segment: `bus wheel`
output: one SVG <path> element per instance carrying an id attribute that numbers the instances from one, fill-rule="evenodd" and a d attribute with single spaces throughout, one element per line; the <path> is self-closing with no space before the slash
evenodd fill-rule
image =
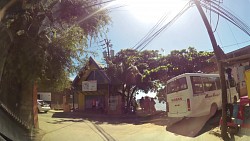
<path id="1" fill-rule="evenodd" d="M 213 103 L 211 106 L 210 111 L 210 115 L 213 116 L 214 116 L 216 112 L 218 107 L 217 108 L 217 104 Z"/>

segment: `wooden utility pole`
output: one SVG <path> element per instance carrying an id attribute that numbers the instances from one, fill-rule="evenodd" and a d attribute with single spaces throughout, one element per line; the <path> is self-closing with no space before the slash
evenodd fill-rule
<path id="1" fill-rule="evenodd" d="M 213 48 L 217 61 L 219 72 L 221 84 L 222 98 L 222 117 L 221 134 L 223 139 L 226 140 L 229 138 L 227 132 L 226 112 L 227 96 L 227 91 L 225 77 L 225 71 L 224 64 L 222 61 L 222 59 L 225 59 L 225 55 L 224 53 L 219 46 L 218 46 L 215 38 L 211 27 L 205 14 L 200 4 L 200 1 L 198 0 L 194 0 L 196 6 L 202 18 L 205 25 L 211 41 Z"/>
<path id="2" fill-rule="evenodd" d="M 112 47 L 111 41 L 107 39 L 104 39 L 104 43 L 105 42 L 102 46 L 104 46 L 103 49 L 105 49 L 106 47 L 107 51 L 108 52 L 105 51 L 104 53 L 107 53 L 106 56 L 109 60 L 111 56 L 110 52 Z M 104 57 L 105 57 L 105 56 L 104 55 Z"/>

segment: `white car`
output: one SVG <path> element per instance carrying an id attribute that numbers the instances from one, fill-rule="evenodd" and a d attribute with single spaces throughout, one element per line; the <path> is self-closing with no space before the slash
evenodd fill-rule
<path id="1" fill-rule="evenodd" d="M 51 109 L 49 104 L 48 104 L 42 100 L 37 100 L 38 112 L 40 113 L 41 112 L 45 112 L 46 113 Z"/>

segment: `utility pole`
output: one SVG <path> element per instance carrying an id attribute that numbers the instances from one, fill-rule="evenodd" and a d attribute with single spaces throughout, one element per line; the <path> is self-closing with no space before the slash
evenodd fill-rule
<path id="1" fill-rule="evenodd" d="M 222 118 L 221 133 L 223 140 L 227 140 L 229 138 L 227 132 L 226 112 L 227 96 L 227 91 L 225 77 L 225 70 L 224 66 L 225 66 L 223 62 L 222 63 L 222 59 L 225 59 L 225 55 L 221 48 L 218 46 L 215 38 L 211 27 L 205 14 L 200 4 L 200 1 L 198 0 L 194 0 L 196 6 L 202 18 L 205 25 L 211 41 L 213 48 L 217 61 L 219 72 L 221 84 L 222 98 Z"/>
<path id="2" fill-rule="evenodd" d="M 107 51 L 105 50 L 103 51 L 103 55 L 105 60 L 107 64 L 107 68 L 109 68 L 109 66 L 110 62 L 109 62 L 114 55 L 114 50 L 111 50 L 112 47 L 111 40 L 105 39 L 102 41 L 106 42 L 100 46 L 103 46 L 103 49 L 107 49 Z M 109 82 L 107 87 L 108 91 L 108 101 L 110 101 L 111 94 L 110 93 L 110 88 L 111 84 Z M 110 104 L 109 102 L 107 103 L 108 107 L 108 113 L 110 110 Z"/>
<path id="3" fill-rule="evenodd" d="M 103 49 L 108 49 L 106 50 L 108 51 L 105 50 L 103 53 L 103 55 L 106 60 L 106 61 L 110 59 L 110 58 L 114 56 L 114 50 L 110 49 L 112 48 L 111 40 L 105 39 L 104 40 L 105 43 L 100 46 L 103 46 Z"/>

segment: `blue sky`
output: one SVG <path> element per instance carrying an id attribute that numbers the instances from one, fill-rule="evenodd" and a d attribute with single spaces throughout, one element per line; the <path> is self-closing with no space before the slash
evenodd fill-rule
<path id="1" fill-rule="evenodd" d="M 110 15 L 112 19 L 112 23 L 109 27 L 109 31 L 106 35 L 113 45 L 113 49 L 117 52 L 122 49 L 133 47 L 156 23 L 164 13 L 168 13 L 168 18 L 166 22 L 172 19 L 171 17 L 177 13 L 189 0 L 132 0 L 135 1 L 139 1 L 138 3 L 128 2 L 124 4 L 124 1 L 132 1 L 130 0 L 119 0 L 114 4 L 109 6 L 110 8 L 120 6 L 125 6 L 111 10 Z M 167 55 L 171 50 L 188 48 L 190 46 L 194 47 L 198 50 L 208 51 L 212 51 L 212 47 L 205 27 L 196 7 L 194 6 L 187 11 L 170 26 L 151 42 L 145 49 L 149 49 L 161 50 L 162 47 L 165 51 Z M 250 37 L 226 20 L 221 17 L 220 16 L 217 29 L 214 34 L 218 43 L 226 53 L 250 44 Z M 250 26 L 250 15 L 249 17 L 250 0 L 223 0 L 222 6 L 227 9 L 243 21 Z M 217 21 L 217 15 L 213 13 L 211 17 L 212 28 L 214 29 Z M 94 47 L 98 48 L 99 57 L 96 57 L 98 61 L 102 56 L 101 52 L 104 50 L 97 43 Z M 140 13 L 148 13 L 150 12 L 155 15 L 146 16 Z M 207 14 L 208 19 L 210 20 L 210 11 L 204 10 Z M 163 12 L 153 12 L 157 9 L 163 9 Z M 179 10 L 172 10 L 171 6 Z M 179 1 L 178 5 L 175 5 L 176 1 Z M 232 44 L 243 43 L 236 45 Z M 167 9 L 164 9 L 165 5 Z"/>
<path id="2" fill-rule="evenodd" d="M 107 6 L 112 9 L 110 15 L 112 19 L 112 23 L 109 27 L 109 31 L 106 35 L 113 45 L 113 49 L 117 52 L 122 49 L 131 48 L 145 36 L 149 30 L 153 27 L 164 13 L 167 13 L 168 18 L 165 23 L 169 22 L 169 20 L 181 10 L 188 1 L 189 0 L 119 0 Z M 178 49 L 184 49 L 190 46 L 194 47 L 200 51 L 212 51 L 212 46 L 205 27 L 197 8 L 194 6 L 187 11 L 170 26 L 151 42 L 145 49 L 152 50 L 159 50 L 164 49 L 163 54 L 168 54 L 171 50 Z M 221 46 L 225 53 L 250 45 L 250 37 L 226 20 L 221 17 L 220 16 L 216 32 L 214 34 L 219 45 Z M 250 26 L 250 15 L 249 17 L 250 0 L 224 0 L 220 5 L 228 10 L 249 26 Z M 98 51 L 99 56 L 95 60 L 102 62 L 102 52 L 103 50 L 99 43 L 92 45 L 94 50 Z M 214 30 L 218 18 L 216 14 L 211 14 L 211 24 Z M 210 13 L 208 10 L 204 10 L 209 20 L 210 22 Z M 113 8 L 121 6 L 120 8 Z"/>

